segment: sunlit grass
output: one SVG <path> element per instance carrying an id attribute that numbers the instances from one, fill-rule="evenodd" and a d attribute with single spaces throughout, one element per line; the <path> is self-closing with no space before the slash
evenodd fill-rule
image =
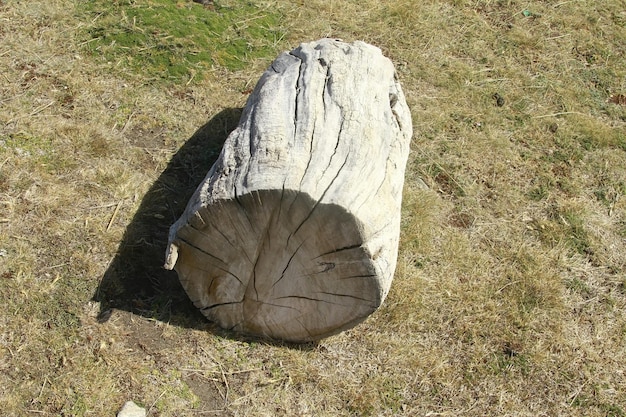
<path id="1" fill-rule="evenodd" d="M 0 302 L 0 405 L 5 415 L 114 415 L 126 400 L 134 400 L 155 415 L 434 415 L 623 416 L 626 412 L 626 378 L 622 369 L 626 339 L 626 106 L 609 98 L 626 92 L 624 2 L 408 1 L 215 2 L 213 8 L 190 2 L 147 1 L 89 2 L 51 1 L 0 3 Z M 209 120 L 214 133 L 224 134 L 231 127 L 239 109 L 264 68 L 281 51 L 324 36 L 373 42 L 392 58 L 412 112 L 415 131 L 405 179 L 400 250 L 394 283 L 382 308 L 356 328 L 313 345 L 293 346 L 238 339 L 207 324 L 163 273 L 159 237 L 186 203 L 169 189 L 188 187 L 220 149 L 215 142 L 204 153 L 195 148 L 182 161 L 173 156 Z M 117 252 L 124 250 L 141 257 L 121 266 L 132 279 L 146 284 L 131 293 L 124 282 L 112 282 L 108 294 L 123 294 L 124 300 L 91 301 Z M 132 225 L 138 228 L 130 240 L 124 236 Z"/>

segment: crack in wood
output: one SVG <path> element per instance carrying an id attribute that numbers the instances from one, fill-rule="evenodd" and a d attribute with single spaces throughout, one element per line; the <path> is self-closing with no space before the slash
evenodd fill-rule
<path id="1" fill-rule="evenodd" d="M 255 135 L 256 131 L 256 125 L 253 121 L 255 120 L 257 111 L 256 106 L 251 110 L 250 121 L 251 119 L 250 126 L 250 136 Z M 248 137 L 248 159 L 247 164 L 249 164 L 249 160 L 255 153 L 254 144 L 255 146 L 254 140 Z M 248 183 L 248 175 L 251 173 L 246 169 L 244 184 Z M 235 196 L 237 193 L 235 190 Z M 252 130 L 255 129 L 255 131 Z M 243 145 L 242 148 L 243 150 Z"/>
<path id="2" fill-rule="evenodd" d="M 279 304 L 277 304 L 271 303 L 267 301 L 263 301 L 259 300 L 258 302 L 263 304 L 266 305 L 274 307 L 285 308 L 298 311 L 299 312 L 301 312 L 298 308 L 290 306 Z"/>
<path id="3" fill-rule="evenodd" d="M 384 174 L 380 183 L 375 193 L 374 194 L 370 194 L 370 198 L 374 196 L 378 196 L 380 195 L 379 193 L 384 184 L 387 182 L 386 179 L 387 174 L 388 170 L 388 164 L 387 162 L 385 165 L 385 174 Z M 359 206 L 359 210 L 360 208 L 362 206 Z M 365 203 L 366 202 L 362 203 L 365 204 Z M 387 161 L 388 162 L 388 158 Z"/>
<path id="4" fill-rule="evenodd" d="M 325 81 L 323 86 L 322 95 L 322 101 L 324 109 L 324 115 L 326 115 L 326 98 L 327 90 L 328 86 L 331 81 L 330 69 L 330 65 L 329 65 L 326 70 Z"/>
<path id="5" fill-rule="evenodd" d="M 317 121 L 317 117 L 316 117 L 313 122 L 313 127 L 311 137 L 309 141 L 309 157 L 307 161 L 307 163 L 299 183 L 299 189 L 302 189 L 303 182 L 309 170 L 310 166 L 313 156 L 313 142 L 315 139 L 315 128 Z M 315 112 L 315 115 L 317 115 L 317 112 Z"/>
<path id="6" fill-rule="evenodd" d="M 348 307 L 349 306 L 343 304 L 334 302 L 327 300 L 310 297 L 295 295 L 291 295 L 289 296 L 285 296 L 274 298 L 277 299 L 286 299 L 291 298 L 307 300 L 308 301 L 321 302 L 344 307 Z"/>
<path id="7" fill-rule="evenodd" d="M 220 235 L 233 249 L 240 250 L 240 248 L 236 247 L 224 233 L 215 225 L 211 223 L 210 226 L 220 234 Z M 213 238 L 215 237 L 207 233 L 202 229 L 197 228 L 197 227 L 190 223 L 187 223 L 187 226 L 207 238 Z M 204 225 L 207 225 L 207 223 L 203 221 Z"/>
<path id="8" fill-rule="evenodd" d="M 328 65 L 326 71 L 325 79 L 322 90 L 322 103 L 324 110 L 324 120 L 326 120 L 327 110 L 326 98 L 328 83 L 329 85 L 331 77 L 330 74 L 330 66 L 325 62 L 323 58 L 320 58 L 320 63 L 324 66 Z M 310 153 L 308 161 L 300 183 L 300 188 L 302 187 L 302 183 L 306 174 L 308 173 L 310 165 L 313 155 L 313 141 L 315 137 L 315 126 L 317 122 L 317 116 L 318 112 L 315 112 L 316 119 L 314 121 L 313 129 L 313 133 L 311 138 Z M 338 139 L 334 150 L 329 162 L 329 167 L 331 163 L 333 156 L 336 154 L 339 143 L 339 136 L 342 130 L 343 126 L 343 118 L 338 135 Z M 319 178 L 317 183 L 319 184 Z M 324 170 L 323 175 L 326 170 Z"/>
<path id="9" fill-rule="evenodd" d="M 341 135 L 344 126 L 345 120 L 342 112 L 341 117 L 341 121 L 338 134 L 337 135 L 337 140 L 332 154 L 329 159 L 329 161 L 327 166 L 318 177 L 317 185 L 319 186 L 320 180 L 325 176 L 326 172 L 331 168 L 332 162 L 334 158 L 337 153 L 339 146 L 341 142 Z M 344 163 L 338 172 L 339 173 L 346 161 Z M 332 185 L 332 180 L 331 183 Z"/>
<path id="10" fill-rule="evenodd" d="M 211 280 L 208 287 L 207 288 L 206 293 L 210 296 L 212 297 L 213 294 L 213 290 L 212 289 L 217 277 L 213 275 L 211 278 Z M 209 271 L 204 271 L 207 272 L 211 272 Z M 244 297 L 245 299 L 245 296 Z"/>
<path id="11" fill-rule="evenodd" d="M 279 279 L 274 282 L 271 288 L 273 288 L 284 278 L 285 274 L 291 263 L 291 262 L 305 242 L 307 241 L 305 240 L 301 242 L 301 243 L 296 249 L 289 259 L 286 266 L 285 266 Z"/>
<path id="12" fill-rule="evenodd" d="M 282 212 L 282 208 L 284 200 L 285 190 L 285 183 L 284 181 L 282 185 L 280 199 L 278 203 L 278 211 L 276 215 L 275 225 L 276 224 L 280 224 L 280 219 Z"/>
<path id="13" fill-rule="evenodd" d="M 360 244 L 357 244 L 346 246 L 332 250 L 328 252 L 323 253 L 312 259 L 317 259 L 321 257 L 329 255 L 338 253 L 343 251 L 355 249 L 360 248 L 362 247 L 362 243 L 358 243 Z"/>
<path id="14" fill-rule="evenodd" d="M 272 224 L 271 219 L 269 220 L 267 224 L 268 224 L 268 227 L 266 227 L 265 232 L 265 240 L 267 243 L 267 248 L 271 250 L 271 236 L 270 229 Z"/>
<path id="15" fill-rule="evenodd" d="M 240 304 L 245 300 L 240 300 L 242 301 L 232 301 L 228 302 L 218 303 L 205 307 L 201 309 L 200 310 L 204 312 L 215 308 L 218 307 L 224 306 L 227 305 Z"/>
<path id="16" fill-rule="evenodd" d="M 389 100 L 391 109 L 393 109 L 395 106 L 398 100 L 398 97 L 396 93 L 390 92 L 389 95 Z"/>
<path id="17" fill-rule="evenodd" d="M 314 336 L 310 331 L 307 326 L 303 323 L 302 322 L 299 317 L 294 317 L 294 319 L 304 330 L 307 334 L 309 338 L 314 338 Z"/>
<path id="18" fill-rule="evenodd" d="M 287 240 L 288 245 L 290 238 L 296 234 L 306 222 L 307 222 L 318 206 L 323 200 L 326 194 L 337 179 L 341 173 L 349 158 L 349 152 L 346 158 L 341 166 L 338 170 L 335 176 L 331 181 L 318 200 L 316 201 L 311 210 L 308 214 L 296 229 L 295 231 L 290 234 Z"/>
<path id="19" fill-rule="evenodd" d="M 189 241 L 182 237 L 178 236 L 178 240 L 183 243 L 200 252 L 208 256 L 217 260 L 225 265 L 227 265 L 227 263 L 218 257 L 195 245 Z"/>
<path id="20" fill-rule="evenodd" d="M 378 276 L 375 274 L 366 274 L 362 275 L 356 275 L 344 277 L 339 277 L 338 280 L 344 280 L 356 278 L 375 278 Z"/>
<path id="21" fill-rule="evenodd" d="M 237 189 L 237 185 L 235 183 L 234 188 L 234 198 L 238 206 L 243 213 L 249 225 L 252 232 L 256 231 L 255 230 L 254 226 L 248 214 L 248 212 L 245 206 L 242 202 L 240 197 L 241 197 Z M 242 241 L 246 241 L 244 240 L 242 239 Z"/>
<path id="22" fill-rule="evenodd" d="M 400 120 L 400 118 L 396 110 L 394 109 L 392 109 L 392 113 L 397 124 L 400 130 L 403 130 L 403 126 Z"/>
<path id="23" fill-rule="evenodd" d="M 206 263 L 211 266 L 217 269 L 226 273 L 234 278 L 243 286 L 244 284 L 238 276 L 234 274 L 229 270 L 216 264 L 207 261 Z M 190 268 L 210 274 L 214 273 L 214 271 L 209 270 L 193 265 L 189 265 Z M 198 250 L 210 256 L 211 255 L 191 245 L 186 242 L 183 242 L 193 248 Z M 213 278 L 209 286 L 209 290 L 212 285 Z M 226 265 L 228 263 L 222 262 Z"/>
<path id="24" fill-rule="evenodd" d="M 400 117 L 398 113 L 395 108 L 398 101 L 398 96 L 399 95 L 394 92 L 390 92 L 389 94 L 390 100 L 390 108 L 393 116 L 398 126 L 401 131 L 404 130 L 403 125 L 400 119 Z M 398 82 L 395 73 L 394 74 L 394 83 L 393 87 L 396 92 L 399 90 L 398 87 Z"/>
<path id="25" fill-rule="evenodd" d="M 302 175 L 298 189 L 302 189 L 303 182 L 309 170 L 310 165 L 313 157 L 313 142 L 315 139 L 315 130 L 317 122 L 317 116 L 318 112 L 314 111 L 313 113 L 315 117 L 312 124 L 313 125 L 310 140 L 308 140 L 309 146 L 309 155 L 306 166 Z M 296 109 L 294 120 L 297 120 L 297 107 Z M 295 135 L 294 138 L 298 138 Z M 302 61 L 301 64 L 302 66 Z M 299 75 L 300 77 L 300 72 Z"/>
<path id="26" fill-rule="evenodd" d="M 266 241 L 268 247 L 271 247 L 271 238 L 270 229 L 273 225 L 272 219 L 273 219 L 275 209 L 272 212 L 270 216 L 265 223 L 265 231 L 258 236 L 265 236 L 265 239 L 261 239 L 261 241 L 257 243 L 257 248 L 255 256 L 255 260 L 253 264 L 252 273 L 252 283 L 255 294 L 256 300 L 260 302 L 259 296 L 259 292 L 257 286 L 257 268 L 259 265 L 259 261 L 266 248 Z M 261 195 L 257 190 L 256 192 L 256 196 L 260 206 L 262 206 Z"/>
<path id="27" fill-rule="evenodd" d="M 376 236 L 384 231 L 393 225 L 394 221 L 392 220 L 388 222 L 387 223 L 377 230 L 371 233 L 372 238 Z"/>
<path id="28" fill-rule="evenodd" d="M 301 58 L 290 52 L 289 55 L 293 56 L 299 60 L 298 75 L 296 80 L 294 90 L 295 88 L 294 111 L 294 117 L 293 121 L 294 127 L 294 138 L 298 137 L 297 136 L 298 126 L 298 100 L 300 96 L 302 75 L 302 70 L 303 62 Z"/>
<path id="29" fill-rule="evenodd" d="M 253 280 L 253 287 L 255 294 L 256 300 L 259 301 L 259 297 L 258 290 L 256 284 L 256 270 L 258 263 L 258 256 L 253 268 L 253 272 L 252 276 Z"/>
<path id="30" fill-rule="evenodd" d="M 365 301 L 369 303 L 373 303 L 373 301 L 368 299 L 349 294 L 342 294 L 326 292 L 315 292 L 315 294 L 321 294 L 334 296 L 341 297 L 345 297 L 361 301 Z"/>
<path id="31" fill-rule="evenodd" d="M 313 142 L 315 139 L 315 131 L 317 123 L 317 115 L 320 113 L 317 111 L 313 111 L 315 118 L 312 124 L 312 133 L 309 141 L 309 157 L 305 168 L 300 181 L 299 188 L 301 190 L 304 179 L 309 171 L 309 169 L 313 156 Z M 326 115 L 326 103 L 325 99 L 327 84 L 330 78 L 330 67 L 323 58 L 319 58 L 318 61 L 323 67 L 327 67 L 326 72 L 325 79 L 322 90 L 322 103 L 324 110 L 324 118 Z M 336 145 L 334 154 L 337 149 Z M 331 160 L 332 162 L 332 155 Z M 296 114 L 297 117 L 297 111 Z"/>

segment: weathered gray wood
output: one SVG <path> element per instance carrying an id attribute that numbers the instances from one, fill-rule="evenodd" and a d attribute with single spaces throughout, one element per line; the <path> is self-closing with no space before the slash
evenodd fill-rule
<path id="1" fill-rule="evenodd" d="M 246 333 L 297 342 L 316 340 L 342 331 L 362 321 L 380 305 L 388 293 L 396 265 L 403 180 L 412 132 L 411 116 L 392 64 L 376 47 L 360 42 L 349 44 L 337 40 L 323 39 L 299 47 L 278 57 L 263 75 L 249 99 L 238 126 L 227 139 L 219 158 L 191 199 L 185 212 L 171 228 L 166 268 L 176 270 L 185 289 L 196 306 L 209 318 L 223 327 Z"/>

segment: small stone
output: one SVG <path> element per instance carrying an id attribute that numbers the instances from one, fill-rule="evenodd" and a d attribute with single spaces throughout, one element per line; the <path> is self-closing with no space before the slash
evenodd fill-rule
<path id="1" fill-rule="evenodd" d="M 423 190 L 429 190 L 429 186 L 425 183 L 423 179 L 419 178 L 418 177 L 415 181 L 415 183 L 418 189 Z"/>
<path id="2" fill-rule="evenodd" d="M 117 415 L 117 417 L 146 417 L 147 413 L 145 409 L 139 406 L 132 401 L 127 401 Z"/>

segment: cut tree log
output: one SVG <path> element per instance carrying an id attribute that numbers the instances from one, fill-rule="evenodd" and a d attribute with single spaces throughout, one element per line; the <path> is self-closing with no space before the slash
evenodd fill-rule
<path id="1" fill-rule="evenodd" d="M 348 44 L 337 40 L 324 39 L 302 45 L 290 52 L 281 54 L 263 75 L 249 98 L 238 126 L 229 136 L 218 159 L 194 194 L 181 218 L 171 227 L 165 267 L 176 270 L 183 286 L 191 299 L 204 315 L 224 328 L 244 333 L 293 342 L 313 341 L 332 335 L 358 324 L 379 307 L 389 291 L 396 264 L 399 237 L 402 190 L 412 131 L 411 116 L 392 63 L 375 47 L 362 42 Z"/>

